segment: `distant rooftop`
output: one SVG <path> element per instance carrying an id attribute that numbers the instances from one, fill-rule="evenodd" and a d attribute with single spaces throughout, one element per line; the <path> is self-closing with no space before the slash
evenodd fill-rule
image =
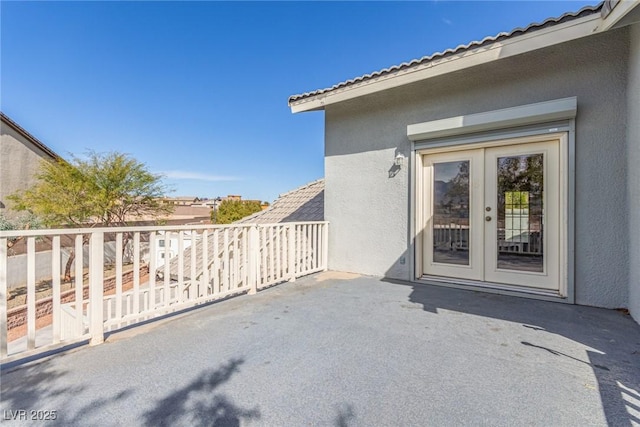
<path id="1" fill-rule="evenodd" d="M 280 195 L 276 201 L 265 210 L 244 218 L 235 222 L 240 224 L 253 223 L 263 224 L 270 223 L 292 222 L 307 221 L 324 221 L 324 179 L 317 180 Z"/>

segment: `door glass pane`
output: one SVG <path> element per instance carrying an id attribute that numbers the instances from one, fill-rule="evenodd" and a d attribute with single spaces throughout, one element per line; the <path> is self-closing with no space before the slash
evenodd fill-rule
<path id="1" fill-rule="evenodd" d="M 461 161 L 437 163 L 433 164 L 434 170 L 433 243 L 433 262 L 462 265 L 469 265 L 469 169 L 470 161 Z"/>
<path id="2" fill-rule="evenodd" d="M 538 272 L 543 272 L 543 242 L 544 238 L 543 219 L 543 153 L 510 157 L 499 157 L 497 161 L 498 179 L 498 210 L 497 239 L 498 253 L 497 268 L 502 269 Z"/>

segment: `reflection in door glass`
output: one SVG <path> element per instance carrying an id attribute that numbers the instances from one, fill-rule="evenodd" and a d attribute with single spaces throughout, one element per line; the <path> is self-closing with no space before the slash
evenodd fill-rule
<path id="1" fill-rule="evenodd" d="M 469 265 L 469 161 L 434 163 L 433 232 L 433 262 L 462 265 Z"/>
<path id="2" fill-rule="evenodd" d="M 544 237 L 543 210 L 543 154 L 533 154 L 510 157 L 501 157 L 497 159 L 498 181 L 498 210 L 497 239 L 498 251 L 497 268 L 502 269 L 538 272 L 543 272 L 543 241 Z"/>

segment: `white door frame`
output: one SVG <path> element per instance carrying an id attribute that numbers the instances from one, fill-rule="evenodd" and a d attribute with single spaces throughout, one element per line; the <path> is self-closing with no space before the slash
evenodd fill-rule
<path id="1" fill-rule="evenodd" d="M 573 181 L 575 160 L 574 155 L 574 124 L 572 119 L 569 123 L 561 126 L 545 127 L 538 126 L 534 129 L 511 130 L 508 137 L 500 138 L 496 134 L 465 137 L 456 143 L 455 138 L 451 138 L 447 141 L 431 141 L 427 144 L 415 144 L 412 154 L 414 180 L 412 204 L 414 247 L 415 257 L 413 262 L 416 280 L 459 287 L 490 289 L 500 293 L 523 294 L 544 299 L 561 299 L 569 303 L 574 303 L 573 266 L 573 213 L 574 200 Z M 425 199 L 425 188 L 427 168 L 425 155 L 456 152 L 477 149 L 535 143 L 556 140 L 559 148 L 559 202 L 560 218 L 559 222 L 558 255 L 560 259 L 558 275 L 559 289 L 552 291 L 501 284 L 473 279 L 447 278 L 426 276 L 423 270 L 425 229 L 429 213 L 424 207 L 428 205 Z"/>

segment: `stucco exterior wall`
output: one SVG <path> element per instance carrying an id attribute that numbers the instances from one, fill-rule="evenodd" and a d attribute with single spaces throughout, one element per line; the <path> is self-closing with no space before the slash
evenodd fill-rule
<path id="1" fill-rule="evenodd" d="M 640 322 L 640 22 L 630 28 L 630 51 L 628 87 L 627 91 L 628 97 L 628 112 L 627 129 L 628 135 L 627 144 L 627 164 L 628 178 L 627 185 L 629 208 L 629 257 L 630 261 L 629 266 L 629 309 L 636 321 Z"/>
<path id="2" fill-rule="evenodd" d="M 394 172 L 392 167 L 396 150 L 409 156 L 411 144 L 406 135 L 406 125 L 466 114 L 471 114 L 573 96 L 579 101 L 576 122 L 576 254 L 575 259 L 576 303 L 607 307 L 625 307 L 628 301 L 628 244 L 627 184 L 626 118 L 627 61 L 629 38 L 626 28 L 526 54 L 326 107 L 325 152 L 325 217 L 330 223 L 329 269 L 408 280 L 412 279 L 411 259 L 413 252 L 409 236 L 409 164 Z"/>
<path id="3" fill-rule="evenodd" d="M 38 170 L 41 159 L 51 160 L 51 157 L 45 153 L 26 139 L 14 129 L 3 121 L 1 125 L 0 154 L 0 212 L 4 213 L 8 218 L 15 217 L 16 213 L 10 209 L 11 202 L 8 201 L 7 197 L 19 190 L 24 190 L 33 184 L 35 180 L 34 176 Z"/>

